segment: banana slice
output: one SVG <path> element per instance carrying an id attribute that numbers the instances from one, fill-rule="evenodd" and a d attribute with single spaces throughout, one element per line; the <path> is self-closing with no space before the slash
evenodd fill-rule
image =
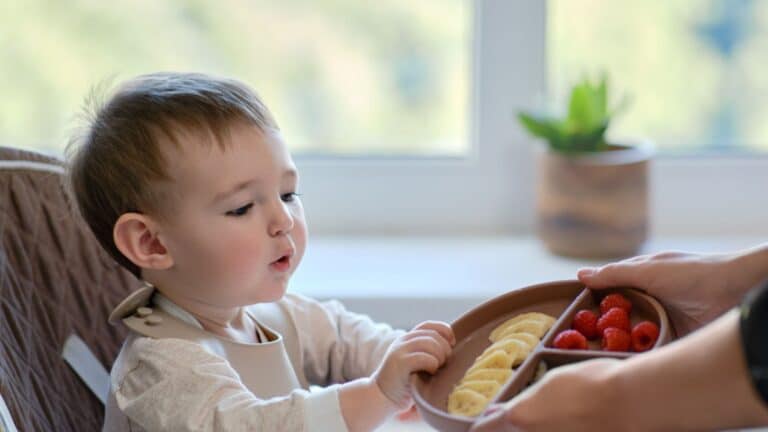
<path id="1" fill-rule="evenodd" d="M 535 321 L 550 321 L 554 322 L 554 318 L 542 313 L 536 312 L 530 312 L 517 315 L 498 326 L 491 332 L 489 339 L 494 342 L 499 341 L 501 333 L 505 332 L 508 327 L 519 322 L 532 320 Z"/>
<path id="2" fill-rule="evenodd" d="M 448 411 L 453 414 L 469 416 L 478 416 L 495 396 L 513 372 L 511 368 L 518 366 L 528 357 L 544 335 L 555 322 L 555 318 L 542 313 L 532 312 L 518 315 L 498 326 L 492 331 L 489 338 L 493 343 L 480 354 L 448 397 Z"/>
<path id="3" fill-rule="evenodd" d="M 543 362 L 540 362 L 535 373 L 532 383 L 535 383 L 539 381 L 546 373 L 548 369 L 546 363 L 542 361 Z"/>
<path id="4" fill-rule="evenodd" d="M 461 383 L 472 381 L 481 380 L 492 380 L 497 382 L 503 384 L 508 380 L 512 373 L 512 370 L 508 369 L 480 369 L 468 374 L 462 379 Z"/>
<path id="5" fill-rule="evenodd" d="M 507 335 L 500 340 L 509 340 L 511 339 L 518 340 L 524 343 L 529 347 L 531 351 L 540 343 L 540 339 L 533 335 L 529 333 L 512 333 L 514 334 Z"/>
<path id="6" fill-rule="evenodd" d="M 466 381 L 456 387 L 455 391 L 467 389 L 473 390 L 485 396 L 489 400 L 493 398 L 500 389 L 502 385 L 498 382 L 493 380 L 473 380 L 471 381 Z"/>
<path id="7" fill-rule="evenodd" d="M 503 339 L 508 336 L 515 333 L 528 333 L 540 339 L 544 336 L 549 329 L 555 322 L 554 317 L 549 319 L 543 320 L 526 320 L 515 323 L 508 326 L 501 332 L 497 334 L 497 339 L 490 339 L 494 342 Z"/>
<path id="8" fill-rule="evenodd" d="M 513 358 L 512 367 L 515 367 L 522 363 L 532 350 L 532 348 L 526 343 L 516 339 L 511 338 L 509 339 L 503 339 L 493 344 L 484 351 L 480 358 L 496 350 L 502 350 L 504 351 Z"/>
<path id="9" fill-rule="evenodd" d="M 468 389 L 457 389 L 452 392 L 448 400 L 448 411 L 452 414 L 462 415 L 472 417 L 476 416 L 482 413 L 489 401 L 489 399 L 474 390 Z"/>
<path id="10" fill-rule="evenodd" d="M 511 368 L 514 358 L 502 350 L 496 350 L 486 354 L 482 357 L 477 359 L 475 362 L 465 374 L 469 374 L 480 369 L 507 369 Z"/>

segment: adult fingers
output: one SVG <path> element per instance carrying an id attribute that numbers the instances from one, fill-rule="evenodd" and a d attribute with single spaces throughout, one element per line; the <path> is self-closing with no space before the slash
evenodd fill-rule
<path id="1" fill-rule="evenodd" d="M 621 262 L 610 264 L 596 268 L 583 268 L 578 270 L 577 275 L 578 279 L 588 287 L 594 289 L 602 289 L 621 286 L 632 286 L 644 288 L 645 282 L 642 262 Z"/>

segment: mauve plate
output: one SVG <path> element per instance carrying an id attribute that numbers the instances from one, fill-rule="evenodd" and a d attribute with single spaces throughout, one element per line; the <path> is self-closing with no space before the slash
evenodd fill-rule
<path id="1" fill-rule="evenodd" d="M 418 410 L 426 422 L 440 431 L 453 432 L 463 432 L 469 429 L 476 418 L 448 414 L 446 406 L 449 394 L 481 352 L 491 344 L 487 337 L 494 328 L 508 319 L 525 312 L 542 312 L 558 319 L 536 348 L 514 372 L 494 398 L 491 403 L 505 402 L 515 396 L 531 382 L 541 360 L 551 367 L 599 357 L 624 358 L 639 354 L 630 352 L 609 352 L 600 350 L 600 341 L 589 341 L 589 350 L 563 350 L 551 348 L 555 335 L 561 331 L 570 327 L 573 316 L 581 309 L 591 309 L 599 313 L 599 302 L 607 293 L 618 292 L 624 294 L 633 304 L 631 319 L 632 325 L 645 319 L 659 324 L 660 334 L 654 349 L 672 340 L 673 334 L 666 312 L 657 300 L 637 290 L 626 288 L 592 291 L 576 280 L 567 280 L 534 285 L 511 291 L 487 301 L 466 313 L 452 323 L 457 342 L 451 355 L 444 365 L 433 375 L 422 373 L 413 376 L 414 399 Z"/>

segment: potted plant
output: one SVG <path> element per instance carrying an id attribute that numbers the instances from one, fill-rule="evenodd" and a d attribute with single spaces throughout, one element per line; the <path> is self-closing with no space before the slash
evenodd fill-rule
<path id="1" fill-rule="evenodd" d="M 605 137 L 612 118 L 623 108 L 609 109 L 607 80 L 604 75 L 597 83 L 584 79 L 572 88 L 567 113 L 564 117 L 520 112 L 517 117 L 528 132 L 546 142 L 536 153 L 536 194 L 537 230 L 541 239 L 552 252 L 562 255 L 594 259 L 623 257 L 636 254 L 646 240 L 648 231 L 648 174 L 651 146 L 647 141 L 609 141 Z"/>

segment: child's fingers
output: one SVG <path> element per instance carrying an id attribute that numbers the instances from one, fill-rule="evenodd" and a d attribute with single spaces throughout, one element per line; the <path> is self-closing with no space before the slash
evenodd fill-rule
<path id="1" fill-rule="evenodd" d="M 451 348 L 451 345 L 449 341 L 444 338 L 441 334 L 433 330 L 422 329 L 420 330 L 414 330 L 410 332 L 403 336 L 402 341 L 406 341 L 411 340 L 416 338 L 425 337 L 433 338 L 436 340 L 443 342 L 446 347 L 450 352 Z"/>
<path id="2" fill-rule="evenodd" d="M 428 329 L 433 330 L 439 333 L 449 342 L 451 346 L 455 345 L 455 336 L 452 329 L 449 324 L 443 322 L 437 321 L 425 321 L 416 326 L 413 330 L 422 329 Z"/>
<path id="3" fill-rule="evenodd" d="M 405 334 L 402 338 L 403 341 L 405 341 L 420 337 L 431 337 L 437 339 L 444 340 L 448 346 L 451 346 L 451 342 L 440 333 L 434 330 L 430 329 L 419 329 L 417 330 L 413 330 Z"/>
<path id="4" fill-rule="evenodd" d="M 435 373 L 442 363 L 434 355 L 424 352 L 417 351 L 409 354 L 406 358 L 409 370 L 409 372 L 426 371 L 432 374 Z"/>
<path id="5" fill-rule="evenodd" d="M 410 340 L 404 344 L 405 351 L 409 353 L 422 352 L 430 354 L 437 358 L 442 365 L 451 351 L 446 341 L 439 337 L 435 338 L 429 337 L 421 337 Z"/>
<path id="6" fill-rule="evenodd" d="M 404 342 L 408 351 L 423 350 L 431 352 L 439 357 L 443 360 L 445 360 L 452 350 L 450 344 L 440 335 L 430 330 L 419 330 L 420 333 L 414 335 Z"/>

